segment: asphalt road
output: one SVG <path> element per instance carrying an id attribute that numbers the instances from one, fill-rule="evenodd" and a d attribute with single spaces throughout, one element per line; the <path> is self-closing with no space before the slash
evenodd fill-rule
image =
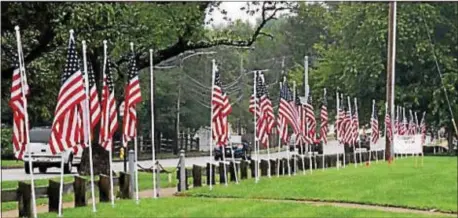
<path id="1" fill-rule="evenodd" d="M 5 169 L 1 171 L 1 181 L 22 180 L 26 180 L 30 179 L 30 175 L 24 173 L 24 169 Z M 60 176 L 60 168 L 49 168 L 46 174 L 39 173 L 37 168 L 35 168 L 34 173 L 35 179 L 44 179 L 54 177 Z M 199 165 L 206 165 L 207 162 L 210 161 L 210 156 L 204 157 L 190 157 L 185 159 L 186 166 Z M 338 145 L 337 141 L 330 141 L 325 147 L 325 153 L 328 154 L 342 153 L 344 148 Z M 159 163 L 164 167 L 176 167 L 178 163 L 178 157 L 173 159 L 167 159 L 159 160 Z M 271 158 L 281 158 L 287 156 L 287 152 L 283 150 L 282 152 L 276 152 L 271 154 Z M 116 171 L 124 171 L 123 162 L 114 162 L 113 165 L 113 169 Z M 146 160 L 144 161 L 139 161 L 139 165 L 144 168 L 149 168 L 153 165 L 151 160 Z M 261 159 L 267 159 L 269 155 L 265 154 L 260 154 L 259 157 Z M 74 175 L 76 175 L 76 168 L 73 168 Z M 256 158 L 253 152 L 252 157 Z"/>

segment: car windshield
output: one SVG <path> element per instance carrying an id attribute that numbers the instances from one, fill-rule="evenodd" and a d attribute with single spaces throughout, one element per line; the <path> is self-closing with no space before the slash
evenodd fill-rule
<path id="1" fill-rule="evenodd" d="M 49 139 L 51 131 L 50 129 L 32 129 L 30 132 L 30 142 L 35 143 L 47 143 Z"/>

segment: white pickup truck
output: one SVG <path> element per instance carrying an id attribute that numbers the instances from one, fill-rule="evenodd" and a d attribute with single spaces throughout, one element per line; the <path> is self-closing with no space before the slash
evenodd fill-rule
<path id="1" fill-rule="evenodd" d="M 48 142 L 51 133 L 51 129 L 48 127 L 40 127 L 36 128 L 32 128 L 30 131 L 30 143 L 32 160 L 33 168 L 38 168 L 41 173 L 46 173 L 47 169 L 51 167 L 61 167 L 61 159 L 63 155 L 64 161 L 64 173 L 68 174 L 71 173 L 73 166 L 79 167 L 81 160 L 83 149 L 78 149 L 78 151 L 75 155 L 72 150 L 66 150 L 63 154 L 59 154 L 53 155 L 50 149 Z M 25 173 L 28 174 L 30 173 L 29 163 L 28 148 L 26 148 L 26 152 L 23 159 L 24 161 L 24 165 Z"/>

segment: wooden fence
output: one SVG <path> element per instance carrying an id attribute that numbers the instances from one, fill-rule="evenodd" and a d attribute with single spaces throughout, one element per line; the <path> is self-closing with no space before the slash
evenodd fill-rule
<path id="1" fill-rule="evenodd" d="M 260 176 L 268 176 L 269 160 L 271 176 L 282 175 L 288 175 L 301 170 L 320 169 L 324 166 L 328 168 L 336 167 L 337 161 L 337 155 L 333 155 L 325 155 L 323 160 L 323 155 L 318 155 L 310 157 L 303 157 L 290 158 L 290 163 L 288 168 L 288 158 L 265 160 L 260 160 Z M 219 162 L 218 165 L 212 163 L 212 184 L 216 184 L 216 180 L 221 184 L 238 180 L 243 180 L 255 177 L 255 160 L 247 161 L 243 160 L 238 162 Z M 1 195 L 1 202 L 7 202 L 18 201 L 19 217 L 32 217 L 31 185 L 21 181 L 18 185 L 18 189 L 2 190 Z M 192 187 L 199 187 L 210 184 L 210 162 L 205 166 L 193 165 L 191 169 L 186 169 L 185 178 L 180 179 L 180 167 L 178 167 L 176 177 L 178 180 L 177 191 L 181 192 L 180 184 L 184 181 L 186 190 Z M 69 194 L 73 192 L 75 207 L 87 206 L 87 197 L 86 192 L 89 191 L 90 183 L 87 179 L 76 175 L 73 183 L 65 183 L 63 187 L 63 194 Z M 59 200 L 59 191 L 60 183 L 49 179 L 49 185 L 46 187 L 35 187 L 36 198 L 48 198 L 49 212 L 54 212 L 58 210 Z M 121 171 L 119 177 L 113 177 L 114 190 L 121 199 L 133 199 L 133 191 L 130 182 L 130 174 Z M 95 184 L 96 189 L 99 193 L 99 202 L 109 202 L 111 197 L 109 181 L 109 176 L 101 174 Z M 361 160 L 358 153 L 356 160 L 357 163 L 384 159 L 382 151 L 374 151 L 370 152 L 361 152 Z M 345 153 L 345 165 L 351 164 L 355 161 L 353 153 Z M 342 161 L 344 154 L 339 154 L 339 160 Z M 224 172 L 224 164 L 226 164 L 226 172 Z M 144 170 L 147 172 L 153 172 L 150 170 Z M 191 183 L 189 178 L 193 178 Z M 215 179 L 218 174 L 218 180 Z"/>

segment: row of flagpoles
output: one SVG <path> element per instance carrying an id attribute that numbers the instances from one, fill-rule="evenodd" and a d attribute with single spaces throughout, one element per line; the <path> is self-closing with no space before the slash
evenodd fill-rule
<path id="1" fill-rule="evenodd" d="M 50 151 L 55 155 L 62 154 L 61 167 L 59 209 L 58 214 L 62 217 L 62 205 L 64 152 L 68 150 L 75 152 L 88 146 L 89 154 L 91 185 L 91 192 L 93 211 L 96 212 L 92 152 L 93 129 L 100 124 L 99 144 L 109 153 L 109 160 L 111 199 L 111 203 L 114 207 L 113 175 L 112 164 L 113 134 L 118 130 L 118 114 L 114 90 L 114 84 L 111 72 L 111 63 L 110 58 L 107 54 L 107 41 L 103 40 L 104 50 L 102 93 L 101 101 L 99 101 L 95 78 L 91 66 L 87 60 L 86 53 L 87 48 L 86 41 L 82 41 L 83 53 L 83 60 L 82 67 L 76 48 L 76 43 L 73 30 L 70 30 L 69 41 L 65 66 L 61 79 L 61 87 L 58 95 L 56 108 L 49 141 Z M 33 160 L 30 154 L 29 128 L 28 124 L 27 101 L 26 97 L 29 92 L 25 70 L 19 26 L 16 31 L 18 53 L 13 76 L 10 105 L 13 112 L 13 146 L 16 158 L 23 159 L 26 151 L 28 152 L 29 169 L 31 177 L 33 216 L 36 217 L 36 210 L 33 165 Z M 131 42 L 131 52 L 128 67 L 128 78 L 124 93 L 123 138 L 123 146 L 127 147 L 129 141 L 133 140 L 135 153 L 137 152 L 137 124 L 136 105 L 142 101 L 134 46 Z M 153 53 L 150 49 L 151 103 L 151 111 L 154 107 L 153 100 L 154 83 L 153 78 Z M 154 139 L 152 147 L 153 170 L 153 197 L 157 198 Z M 135 183 L 136 201 L 139 202 L 138 189 L 138 171 L 135 166 Z M 152 136 L 154 136 L 154 122 L 152 122 Z"/>
<path id="2" fill-rule="evenodd" d="M 104 53 L 102 91 L 101 103 L 99 100 L 96 85 L 91 65 L 87 62 L 86 51 L 87 47 L 86 42 L 82 40 L 83 50 L 83 64 L 82 68 L 76 48 L 76 42 L 71 29 L 66 62 L 61 81 L 61 86 L 58 96 L 49 145 L 53 154 L 58 154 L 70 150 L 74 151 L 88 146 L 90 166 L 92 203 L 94 212 L 96 211 L 93 175 L 92 150 L 93 129 L 100 124 L 100 132 L 99 143 L 109 153 L 112 206 L 114 206 L 112 165 L 111 154 L 113 146 L 112 137 L 118 128 L 117 111 L 111 68 L 110 58 L 107 54 L 107 41 L 103 41 Z M 295 82 L 291 90 L 285 77 L 280 84 L 280 97 L 277 118 L 276 119 L 265 81 L 264 72 L 260 71 L 253 71 L 254 80 L 253 93 L 250 99 L 249 111 L 253 113 L 255 134 L 256 182 L 259 181 L 259 157 L 260 144 L 267 148 L 269 160 L 270 159 L 269 142 L 270 135 L 275 128 L 278 133 L 280 146 L 286 144 L 290 141 L 288 134 L 288 128 L 292 128 L 295 138 L 295 146 L 300 146 L 303 156 L 306 150 L 311 151 L 311 147 L 306 149 L 306 145 L 322 142 L 324 148 L 327 143 L 328 119 L 326 96 L 326 90 L 324 88 L 320 114 L 321 124 L 317 135 L 316 129 L 317 125 L 314 113 L 311 96 L 306 88 L 306 103 L 301 102 Z M 29 143 L 28 131 L 27 96 L 29 90 L 26 77 L 19 27 L 16 28 L 18 51 L 17 67 L 13 74 L 13 80 L 10 104 L 13 110 L 13 142 L 16 158 L 22 159 Z M 213 59 L 212 76 L 210 158 L 212 158 L 213 143 L 222 147 L 228 144 L 230 135 L 228 117 L 232 111 L 229 97 L 222 87 L 220 73 Z M 128 78 L 124 93 L 123 140 L 123 146 L 127 147 L 129 140 L 134 142 L 135 157 L 137 157 L 137 122 L 136 105 L 142 101 L 134 44 L 130 43 L 131 51 L 128 66 Z M 336 121 L 337 137 L 339 144 L 360 145 L 358 129 L 359 123 L 357 101 L 355 97 L 353 111 L 350 97 L 347 97 L 348 109 L 345 107 L 343 94 L 336 93 L 337 113 Z M 394 130 L 388 113 L 386 113 L 385 125 L 387 140 L 393 140 L 392 133 L 400 135 L 422 133 L 422 144 L 426 135 L 425 112 L 419 127 L 417 116 L 410 111 L 411 120 L 408 124 L 405 110 L 398 107 Z M 372 132 L 371 143 L 375 144 L 379 137 L 377 114 L 374 101 L 371 123 Z M 150 60 L 151 110 L 154 110 L 153 97 L 153 51 L 150 49 Z M 29 155 L 29 164 L 31 176 L 34 215 L 36 216 L 33 169 L 32 159 Z M 153 144 L 152 154 L 153 164 L 153 196 L 157 197 L 155 173 L 155 153 Z M 62 213 L 63 168 L 62 166 L 60 194 L 59 217 Z M 135 183 L 136 201 L 139 202 L 138 189 L 138 171 L 135 165 Z M 154 135 L 154 123 L 152 118 L 152 138 Z M 64 164 L 63 156 L 60 164 Z"/>
<path id="3" fill-rule="evenodd" d="M 327 97 L 326 89 L 323 90 L 323 97 L 319 116 L 321 123 L 318 137 L 316 131 L 317 123 L 315 118 L 311 95 L 308 95 L 308 86 L 306 90 L 306 103 L 301 103 L 295 81 L 291 91 L 285 77 L 280 84 L 280 97 L 277 118 L 276 119 L 265 81 L 264 72 L 260 71 L 253 71 L 253 94 L 250 98 L 249 110 L 254 116 L 254 150 L 256 163 L 255 168 L 255 182 L 259 181 L 259 147 L 261 143 L 267 150 L 268 159 L 270 160 L 269 138 L 275 126 L 279 136 L 279 148 L 290 141 L 288 134 L 288 127 L 293 129 L 291 136 L 295 137 L 294 146 L 300 146 L 303 158 L 306 150 L 311 151 L 311 147 L 305 149 L 305 146 L 323 142 L 323 150 L 327 143 L 328 124 Z M 358 101 L 355 97 L 353 103 L 348 95 L 346 105 L 343 94 L 336 92 L 336 105 L 337 111 L 335 125 L 337 139 L 340 145 L 353 146 L 354 150 L 358 146 L 361 151 L 361 145 L 359 130 Z M 220 73 L 214 59 L 213 62 L 212 81 L 211 132 L 211 140 L 217 140 L 215 145 L 224 147 L 229 141 L 227 117 L 230 113 L 221 113 L 225 109 L 230 108 L 228 97 L 222 89 Z M 425 112 L 419 126 L 417 116 L 413 116 L 411 109 L 409 124 L 405 115 L 405 109 L 398 108 L 394 127 L 392 126 L 390 115 L 386 111 L 385 122 L 385 132 L 386 140 L 393 140 L 393 134 L 401 135 L 414 135 L 418 133 L 422 133 L 422 145 L 426 137 Z M 380 136 L 376 106 L 373 99 L 371 119 L 370 124 L 372 132 L 370 142 L 373 145 L 377 143 Z M 356 168 L 356 152 L 354 152 L 354 160 Z M 270 162 L 269 160 L 268 174 L 270 178 Z M 210 147 L 210 158 L 212 158 L 212 147 Z M 286 154 L 289 160 L 289 148 Z M 343 155 L 343 163 L 345 163 L 345 155 Z M 209 144 L 213 147 L 213 141 Z M 361 152 L 358 156 L 361 160 Z M 336 160 L 339 161 L 339 153 Z"/>

